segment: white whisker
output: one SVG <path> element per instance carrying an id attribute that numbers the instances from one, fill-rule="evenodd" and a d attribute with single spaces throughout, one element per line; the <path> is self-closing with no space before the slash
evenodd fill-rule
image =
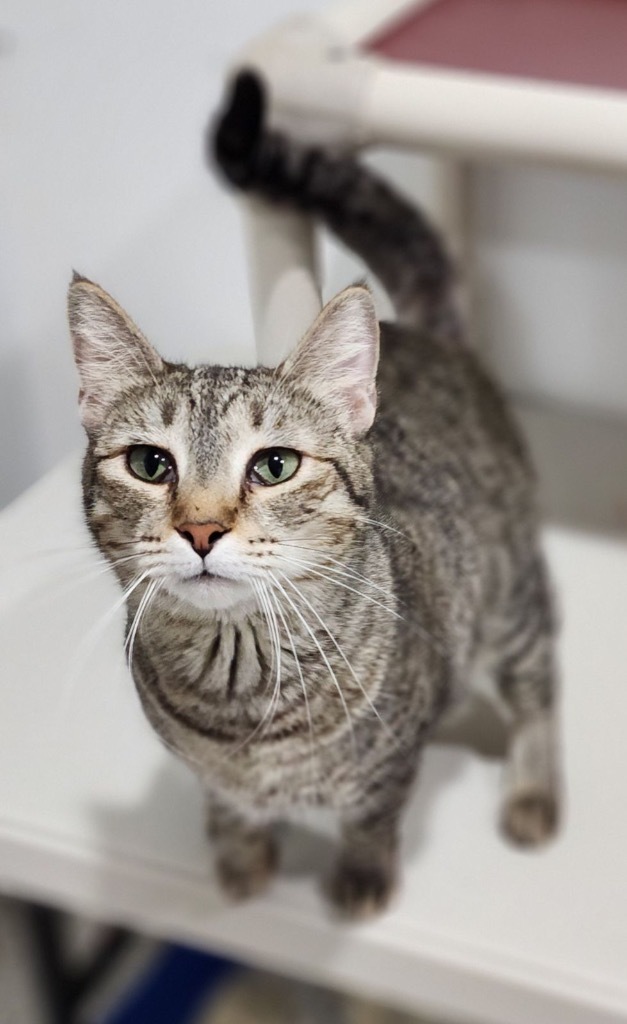
<path id="1" fill-rule="evenodd" d="M 310 744 L 310 759 L 312 782 L 314 782 L 316 777 L 315 764 L 315 743 L 313 725 L 307 689 L 292 633 L 289 626 L 279 600 L 278 595 L 275 590 L 269 590 L 268 595 L 270 599 L 274 599 L 276 607 L 281 619 L 292 650 L 299 678 L 304 699 L 308 725 Z"/>
<path id="2" fill-rule="evenodd" d="M 379 607 L 395 618 L 403 621 L 407 621 L 395 610 L 390 608 L 385 605 L 371 596 L 360 591 L 337 579 L 310 567 L 307 572 L 326 580 L 357 595 Z M 286 556 L 276 555 L 283 561 L 299 565 L 298 561 L 291 559 Z"/>
<path id="3" fill-rule="evenodd" d="M 269 572 L 269 576 L 275 585 L 281 592 L 300 620 L 311 637 L 321 656 L 337 689 L 342 704 L 349 728 L 353 755 L 356 756 L 356 746 L 352 720 L 349 709 L 339 682 L 333 669 L 315 633 L 300 611 L 282 585 L 273 573 Z"/>
<path id="4" fill-rule="evenodd" d="M 365 523 L 386 530 L 395 534 L 410 542 L 411 544 L 415 544 L 415 541 L 407 534 L 390 525 L 377 520 L 360 515 L 356 515 L 355 519 L 359 522 Z"/>
<path id="5" fill-rule="evenodd" d="M 73 695 L 78 679 L 80 668 L 101 636 L 117 615 L 135 589 L 148 577 L 152 570 L 149 568 L 137 575 L 126 588 L 122 594 L 91 628 L 82 639 L 72 657 L 66 682 L 64 688 L 64 693 L 61 698 L 60 705 L 61 711 L 65 708 Z"/>
<path id="6" fill-rule="evenodd" d="M 275 639 L 277 660 L 276 671 L 276 679 L 271 702 L 271 708 L 270 719 L 262 734 L 263 735 L 271 725 L 280 695 L 281 683 L 281 643 L 280 632 L 273 606 L 270 599 L 270 595 L 265 584 L 260 581 L 258 585 L 263 594 L 269 615 L 269 623 L 271 623 Z"/>
<path id="7" fill-rule="evenodd" d="M 134 645 L 141 619 L 148 607 L 156 591 L 161 588 L 164 579 L 153 579 L 149 583 L 140 601 L 130 628 L 124 645 L 126 653 L 128 668 L 132 671 Z"/>
<path id="8" fill-rule="evenodd" d="M 328 565 L 327 562 L 311 562 L 303 560 L 298 560 L 291 559 L 294 563 L 305 567 L 309 567 L 319 569 L 325 569 L 330 572 L 369 586 L 378 591 L 391 600 L 396 600 L 396 596 L 392 592 L 370 580 L 346 564 L 341 562 L 324 552 L 315 552 L 321 554 L 323 559 L 334 562 L 338 565 L 344 566 L 342 570 Z"/>
<path id="9" fill-rule="evenodd" d="M 294 583 L 286 574 L 281 572 L 280 574 L 287 584 L 291 587 L 306 606 L 313 614 L 331 640 L 341 657 L 347 666 L 353 678 L 374 714 L 380 723 L 396 744 L 397 740 L 389 726 L 382 718 L 374 703 L 356 674 L 346 655 L 334 636 L 315 608 Z"/>
<path id="10" fill-rule="evenodd" d="M 361 597 L 386 611 L 393 616 L 404 622 L 422 636 L 425 641 L 441 656 L 446 656 L 446 647 L 430 633 L 431 632 L 415 620 L 410 620 L 378 601 L 368 594 L 353 588 L 342 582 L 334 576 L 330 576 L 311 567 L 315 563 L 309 563 L 301 560 L 289 558 L 283 555 L 276 555 L 288 564 L 293 564 L 306 569 L 310 573 L 342 588 L 348 589 Z M 360 575 L 357 580 L 374 587 L 378 590 L 384 590 Z M 336 572 L 332 567 L 324 566 L 330 572 Z"/>
<path id="11" fill-rule="evenodd" d="M 250 743 L 264 725 L 266 720 L 270 714 L 270 722 L 263 730 L 262 735 L 271 724 L 275 709 L 280 693 L 281 672 L 280 647 L 280 637 L 273 609 L 270 605 L 267 590 L 263 582 L 251 578 L 251 584 L 267 623 L 272 646 L 276 651 L 276 679 L 270 700 L 262 717 L 254 728 L 244 740 L 227 753 L 226 760 L 239 752 Z"/>

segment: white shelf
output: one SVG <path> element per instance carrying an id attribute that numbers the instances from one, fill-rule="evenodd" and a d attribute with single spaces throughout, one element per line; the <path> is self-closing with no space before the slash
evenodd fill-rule
<path id="1" fill-rule="evenodd" d="M 396 60 L 359 47 L 402 16 L 435 6 L 438 0 L 340 0 L 315 16 L 293 16 L 247 46 L 236 63 L 240 66 L 254 66 L 262 72 L 272 94 L 272 117 L 295 133 L 304 133 L 310 141 L 423 149 L 458 159 L 520 160 L 624 173 L 627 163 L 627 137 L 623 129 L 627 112 L 627 92 L 618 86 L 547 80 L 520 74 L 463 69 L 451 66 Z M 591 45 L 604 46 L 597 38 Z"/>
<path id="2" fill-rule="evenodd" d="M 547 547 L 563 606 L 564 746 L 568 799 L 564 832 L 551 848 L 535 855 L 514 851 L 500 839 L 495 828 L 500 764 L 461 747 L 432 746 L 406 821 L 404 888 L 393 911 L 375 923 L 354 928 L 332 922 L 319 896 L 316 877 L 330 853 L 323 836 L 291 837 L 288 864 L 267 897 L 233 908 L 219 898 L 211 881 L 200 795 L 194 779 L 161 748 L 141 716 L 121 655 L 119 617 L 99 638 L 85 639 L 95 621 L 116 600 L 116 589 L 107 576 L 91 576 L 96 556 L 88 553 L 79 511 L 78 459 L 60 466 L 0 516 L 0 640 L 3 658 L 0 697 L 0 888 L 236 955 L 283 971 L 366 992 L 395 1003 L 434 1010 L 451 1019 L 495 1024 L 606 1024 L 627 1021 L 627 819 L 625 813 L 627 690 L 627 541 L 624 534 L 627 490 L 625 428 L 528 410 L 523 414 L 548 486 L 548 503 L 554 517 L 616 530 L 614 537 L 563 526 L 547 530 Z M 75 550 L 66 555 L 41 553 L 64 545 Z"/>

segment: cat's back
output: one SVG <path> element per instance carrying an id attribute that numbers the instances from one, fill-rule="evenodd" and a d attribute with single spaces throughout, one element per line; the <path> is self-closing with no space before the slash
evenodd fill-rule
<path id="1" fill-rule="evenodd" d="M 426 501 L 431 493 L 446 503 L 461 506 L 465 515 L 482 514 L 486 506 L 495 511 L 515 507 L 532 509 L 533 503 L 533 477 L 524 443 L 504 398 L 474 352 L 462 344 L 446 345 L 420 331 L 395 324 L 383 323 L 382 328 L 379 380 L 379 411 L 373 431 L 378 477 L 387 497 L 403 504 L 409 499 Z"/>

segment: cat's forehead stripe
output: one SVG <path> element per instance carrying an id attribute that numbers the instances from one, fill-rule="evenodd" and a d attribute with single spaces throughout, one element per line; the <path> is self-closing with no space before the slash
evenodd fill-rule
<path id="1" fill-rule="evenodd" d="M 161 412 L 163 423 L 165 427 L 170 427 L 174 420 L 176 409 L 176 402 L 172 396 L 168 396 L 161 401 Z"/>
<path id="2" fill-rule="evenodd" d="M 256 429 L 260 428 L 264 419 L 264 407 L 260 399 L 256 398 L 253 398 L 249 406 L 250 417 L 252 426 Z"/>

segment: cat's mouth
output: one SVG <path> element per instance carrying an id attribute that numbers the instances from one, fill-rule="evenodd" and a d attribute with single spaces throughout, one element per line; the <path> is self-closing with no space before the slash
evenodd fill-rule
<path id="1" fill-rule="evenodd" d="M 241 580 L 235 580 L 231 577 L 227 576 L 204 569 L 195 575 L 187 578 L 187 581 L 205 588 L 220 588 L 226 585 L 232 586 L 240 584 Z"/>
<path id="2" fill-rule="evenodd" d="M 235 579 L 206 570 L 202 570 L 193 575 L 183 576 L 174 576 L 166 580 L 166 589 L 176 597 L 203 611 L 222 610 L 234 606 L 243 600 L 250 598 L 252 591 L 244 579 Z"/>
<path id="3" fill-rule="evenodd" d="M 204 569 L 202 571 L 192 578 L 192 580 L 201 584 L 209 584 L 218 581 L 225 581 L 225 577 L 221 576 Z"/>

